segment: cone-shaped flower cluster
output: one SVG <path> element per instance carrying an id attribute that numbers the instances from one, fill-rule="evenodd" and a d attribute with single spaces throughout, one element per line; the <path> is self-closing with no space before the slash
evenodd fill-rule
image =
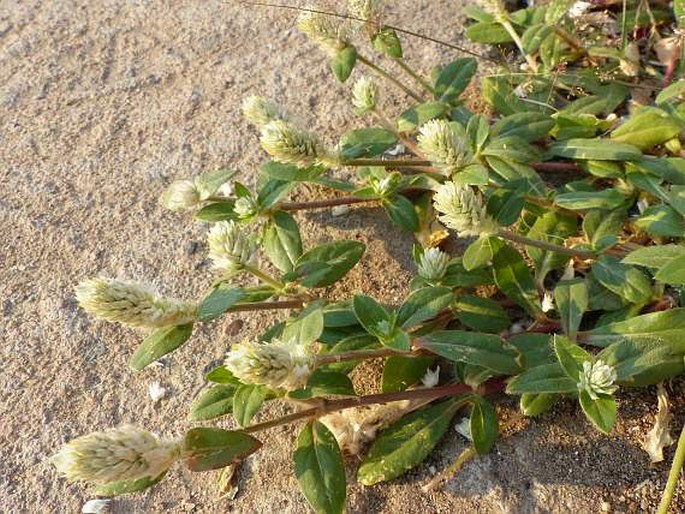
<path id="1" fill-rule="evenodd" d="M 611 395 L 619 388 L 614 384 L 617 378 L 616 370 L 611 366 L 605 363 L 601 359 L 594 362 L 587 361 L 583 362 L 583 369 L 580 375 L 580 380 L 577 385 L 580 391 L 586 391 L 592 400 L 596 400 L 602 395 Z"/>
<path id="2" fill-rule="evenodd" d="M 224 270 L 231 274 L 238 272 L 246 265 L 252 264 L 255 260 L 257 247 L 256 243 L 253 238 L 248 237 L 234 221 L 222 221 L 215 224 L 211 229 L 208 236 L 209 250 L 209 256 L 216 268 Z"/>
<path id="3" fill-rule="evenodd" d="M 437 248 L 428 248 L 422 254 L 417 267 L 418 275 L 427 280 L 432 281 L 437 281 L 443 278 L 446 272 L 450 259 L 449 255 Z"/>
<path id="4" fill-rule="evenodd" d="M 495 221 L 487 214 L 486 209 L 481 197 L 474 192 L 470 187 L 457 185 L 453 182 L 446 182 L 439 187 L 433 198 L 435 210 L 440 213 L 439 220 L 447 227 L 456 231 L 460 237 L 475 236 L 485 233 L 490 233 L 498 229 Z"/>
<path id="5" fill-rule="evenodd" d="M 260 143 L 263 149 L 278 161 L 287 164 L 293 164 L 299 167 L 308 167 L 318 164 L 329 166 L 335 166 L 340 162 L 337 155 L 328 151 L 317 137 L 309 132 L 298 127 L 291 123 L 281 120 L 274 120 L 263 127 Z"/>
<path id="6" fill-rule="evenodd" d="M 130 425 L 126 425 L 119 428 L 106 431 L 92 433 L 73 440 L 67 444 L 52 458 L 52 462 L 60 473 L 72 481 L 80 480 L 103 484 L 125 480 L 135 480 L 147 477 L 154 478 L 165 472 L 180 456 L 181 450 L 179 441 L 163 441 L 146 431 Z"/>
<path id="7" fill-rule="evenodd" d="M 322 13 L 308 12 L 304 12 L 299 16 L 297 24 L 298 28 L 312 40 L 330 53 L 334 54 L 347 45 L 350 37 L 349 26 L 340 20 Z"/>
<path id="8" fill-rule="evenodd" d="M 276 103 L 259 96 L 253 95 L 244 99 L 242 105 L 242 113 L 245 118 L 259 128 L 263 127 L 270 122 L 276 120 L 283 120 L 287 121 L 289 117 L 287 110 L 282 106 Z"/>
<path id="9" fill-rule="evenodd" d="M 265 385 L 273 389 L 295 390 L 306 385 L 307 380 L 313 369 L 313 356 L 307 347 L 293 343 L 274 340 L 270 342 L 245 342 L 234 345 L 228 353 L 225 360 L 226 367 L 242 382 L 248 384 Z"/>
<path id="10" fill-rule="evenodd" d="M 362 115 L 374 111 L 377 105 L 378 91 L 378 87 L 375 81 L 371 78 L 366 76 L 361 76 L 354 85 L 352 91 L 353 96 L 352 101 L 358 115 Z"/>
<path id="11" fill-rule="evenodd" d="M 185 179 L 172 182 L 160 198 L 160 203 L 165 207 L 173 211 L 184 211 L 194 207 L 199 204 L 202 199 L 199 191 L 195 184 L 192 180 Z"/>
<path id="12" fill-rule="evenodd" d="M 147 287 L 139 283 L 130 281 L 122 281 L 99 277 L 81 282 L 76 288 L 76 296 L 79 303 L 88 313 L 105 320 L 115 322 L 134 327 L 156 328 L 187 323 L 194 319 L 196 307 L 192 303 L 160 297 Z"/>
<path id="13" fill-rule="evenodd" d="M 421 126 L 419 134 L 417 138 L 419 148 L 435 166 L 444 170 L 450 174 L 465 166 L 472 161 L 472 156 L 468 148 L 467 142 L 465 138 L 457 132 L 456 129 L 450 122 L 443 120 L 431 120 Z"/>

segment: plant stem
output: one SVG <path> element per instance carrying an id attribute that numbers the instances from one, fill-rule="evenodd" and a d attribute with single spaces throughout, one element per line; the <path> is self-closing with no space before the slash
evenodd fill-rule
<path id="1" fill-rule="evenodd" d="M 387 159 L 370 159 L 361 158 L 357 159 L 350 159 L 342 161 L 342 165 L 349 166 L 372 166 L 397 167 L 401 166 L 406 167 L 422 167 L 431 166 L 432 162 L 427 160 L 407 159 L 395 159 L 391 160 Z"/>
<path id="2" fill-rule="evenodd" d="M 283 283 L 260 269 L 253 266 L 245 264 L 243 267 L 244 270 L 250 273 L 267 284 L 275 288 L 279 291 L 283 289 L 284 285 Z"/>
<path id="3" fill-rule="evenodd" d="M 668 476 L 668 480 L 658 508 L 657 514 L 667 514 L 676 489 L 683 465 L 685 461 L 685 424 L 681 432 L 671 468 Z"/>
<path id="4" fill-rule="evenodd" d="M 561 171 L 582 172 L 581 168 L 577 164 L 569 162 L 538 162 L 531 165 L 536 171 Z"/>
<path id="5" fill-rule="evenodd" d="M 505 239 L 528 246 L 531 246 L 545 250 L 572 256 L 584 259 L 591 259 L 597 257 L 594 252 L 583 250 L 577 250 L 534 239 L 514 233 L 504 229 L 500 229 L 494 234 Z"/>
<path id="6" fill-rule="evenodd" d="M 309 418 L 319 418 L 329 413 L 369 405 L 387 403 L 406 400 L 421 400 L 432 401 L 444 397 L 473 392 L 472 388 L 464 384 L 454 384 L 445 386 L 426 389 L 415 389 L 394 393 L 381 393 L 359 397 L 334 400 L 320 399 L 321 402 L 319 406 L 293 413 L 280 418 L 253 425 L 244 429 L 244 433 L 252 433 Z M 484 391 L 492 393 L 502 391 L 504 382 L 499 381 L 493 381 L 486 384 Z"/>
<path id="7" fill-rule="evenodd" d="M 530 69 L 533 73 L 537 73 L 537 69 L 538 70 L 536 61 L 524 50 L 523 44 L 518 34 L 515 29 L 511 23 L 508 19 L 500 19 L 499 22 L 502 26 L 507 32 L 510 36 L 527 62 Z"/>
<path id="8" fill-rule="evenodd" d="M 404 58 L 394 58 L 393 60 L 408 74 L 418 82 L 422 86 L 425 91 L 431 95 L 435 94 L 434 88 L 409 65 Z"/>
<path id="9" fill-rule="evenodd" d="M 345 197 L 340 197 L 323 200 L 306 202 L 288 202 L 279 204 L 278 209 L 286 211 L 309 210 L 327 208 L 342 205 L 348 205 L 352 204 L 374 202 L 378 201 L 378 198 L 362 198 L 351 196 L 343 196 Z"/>
<path id="10" fill-rule="evenodd" d="M 283 301 L 261 302 L 256 303 L 235 305 L 229 308 L 227 312 L 235 312 L 252 311 L 278 309 L 290 309 L 303 307 L 304 303 L 302 300 L 285 300 Z"/>
<path id="11" fill-rule="evenodd" d="M 399 355 L 406 357 L 411 357 L 424 354 L 426 353 L 420 350 L 409 353 L 407 352 L 400 352 L 387 348 L 382 348 L 378 349 L 343 352 L 338 354 L 331 354 L 318 356 L 316 359 L 316 366 L 319 366 L 353 360 L 360 360 L 389 357 Z"/>
<path id="12" fill-rule="evenodd" d="M 357 56 L 357 60 L 382 77 L 391 82 L 404 91 L 408 95 L 418 102 L 423 102 L 423 98 L 419 95 L 414 92 L 396 78 L 384 70 L 362 55 L 358 54 Z"/>

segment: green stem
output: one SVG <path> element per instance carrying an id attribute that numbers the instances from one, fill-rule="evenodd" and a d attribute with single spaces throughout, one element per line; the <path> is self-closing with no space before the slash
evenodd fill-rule
<path id="1" fill-rule="evenodd" d="M 426 160 L 408 159 L 370 159 L 360 158 L 358 159 L 352 159 L 344 160 L 341 164 L 345 166 L 354 166 L 358 167 L 367 166 L 402 167 L 422 167 L 431 166 L 431 161 Z"/>
<path id="2" fill-rule="evenodd" d="M 393 83 L 408 95 L 418 102 L 423 102 L 423 98 L 419 95 L 414 92 L 396 78 L 381 68 L 365 57 L 358 54 L 356 59 L 380 76 Z"/>
<path id="3" fill-rule="evenodd" d="M 284 288 L 284 284 L 280 281 L 258 268 L 254 267 L 255 266 L 245 264 L 243 267 L 244 270 L 250 273 L 265 283 L 271 286 L 280 291 Z"/>
<path id="4" fill-rule="evenodd" d="M 507 32 L 510 36 L 527 62 L 530 69 L 533 73 L 537 73 L 538 68 L 535 60 L 525 50 L 522 42 L 518 34 L 515 29 L 511 23 L 508 19 L 500 19 L 499 22 L 502 26 Z"/>
<path id="5" fill-rule="evenodd" d="M 667 514 L 676 489 L 683 465 L 685 461 L 685 425 L 684 425 L 680 435 L 673 461 L 669 474 L 667 483 L 658 509 L 657 514 Z"/>
<path id="6" fill-rule="evenodd" d="M 288 300 L 284 301 L 261 302 L 248 304 L 240 304 L 229 308 L 227 312 L 232 312 L 255 311 L 261 310 L 284 309 L 290 309 L 301 308 L 305 303 L 301 300 Z"/>
<path id="7" fill-rule="evenodd" d="M 431 84 L 422 77 L 408 64 L 404 58 L 394 58 L 393 60 L 408 74 L 420 84 L 427 93 L 434 96 L 435 91 Z"/>
<path id="8" fill-rule="evenodd" d="M 307 210 L 320 209 L 343 205 L 374 202 L 378 201 L 378 198 L 362 198 L 351 196 L 343 196 L 345 197 L 340 197 L 317 201 L 303 202 L 285 202 L 277 205 L 277 209 L 287 211 Z"/>
<path id="9" fill-rule="evenodd" d="M 530 246 L 583 259 L 591 259 L 596 258 L 596 254 L 590 251 L 573 249 L 534 239 L 514 233 L 505 229 L 498 229 L 495 234 L 500 237 L 526 246 Z"/>

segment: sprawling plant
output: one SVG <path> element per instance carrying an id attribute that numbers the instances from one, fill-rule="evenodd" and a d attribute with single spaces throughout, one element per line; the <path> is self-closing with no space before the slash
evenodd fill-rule
<path id="1" fill-rule="evenodd" d="M 80 305 L 95 317 L 150 331 L 129 362 L 137 372 L 189 341 L 195 326 L 239 311 L 286 310 L 287 316 L 256 339 L 233 342 L 223 364 L 205 375 L 211 384 L 190 406 L 191 421 L 205 421 L 231 415 L 236 428 L 196 427 L 179 440 L 162 440 L 140 428 L 128 426 L 80 437 L 67 444 L 53 459 L 58 470 L 71 479 L 95 482 L 101 495 L 139 491 L 160 481 L 177 460 L 194 472 L 226 468 L 260 449 L 260 432 L 285 423 L 303 423 L 294 454 L 294 469 L 306 498 L 316 512 L 335 513 L 344 510 L 346 482 L 343 455 L 365 453 L 356 477 L 366 485 L 391 480 L 424 461 L 461 410 L 467 409 L 468 423 L 460 428 L 471 440 L 470 454 L 489 452 L 500 430 L 493 402 L 499 393 L 519 396 L 522 416 L 537 416 L 565 397 L 576 399 L 590 422 L 605 434 L 613 429 L 621 389 L 658 384 L 685 371 L 685 308 L 681 307 L 681 288 L 685 283 L 685 163 L 680 147 L 685 128 L 685 81 L 672 82 L 681 44 L 672 13 L 641 1 L 625 3 L 615 48 L 595 41 L 592 24 L 578 28 L 578 5 L 562 0 L 510 14 L 499 1 L 488 1 L 468 12 L 476 21 L 467 32 L 474 40 L 519 47 L 524 70 L 486 76 L 481 84 L 492 113 L 476 113 L 466 107 L 462 95 L 476 74 L 476 58 L 458 58 L 425 78 L 404 61 L 399 29 L 384 24 L 378 1 L 352 1 L 346 17 L 305 10 L 298 27 L 330 54 L 331 70 L 344 83 L 356 68 L 365 67 L 350 89 L 355 112 L 371 121 L 370 127 L 349 131 L 333 146 L 304 127 L 278 102 L 254 96 L 244 100 L 242 113 L 259 130 L 261 146 L 270 157 L 261 167 L 254 190 L 234 180 L 235 170 L 220 170 L 172 183 L 160 199 L 170 210 L 191 211 L 208 226 L 208 254 L 215 267 L 211 289 L 197 302 L 164 298 L 142 284 L 105 278 L 87 279 L 76 288 Z M 416 242 L 414 256 L 417 272 L 401 305 L 385 305 L 362 293 L 341 302 L 327 299 L 327 288 L 339 281 L 364 257 L 364 245 L 356 241 L 336 241 L 304 248 L 296 214 L 306 209 L 346 209 L 355 203 L 379 208 Z M 383 361 L 382 391 L 358 396 L 349 373 L 369 358 Z M 634 67 L 621 64 L 644 37 L 645 58 L 654 50 L 654 39 L 674 38 L 674 54 L 662 66 L 632 54 Z M 380 78 L 413 102 L 394 122 L 382 111 Z M 332 192 L 327 199 L 292 203 L 287 196 L 302 183 L 313 183 Z M 292 405 L 291 414 L 257 423 L 251 422 L 266 403 L 278 401 Z M 668 441 L 668 426 L 655 426 L 655 453 Z M 466 248 L 460 256 L 447 252 L 460 237 Z M 355 180 L 341 179 L 340 168 L 355 168 Z M 641 36 L 646 12 L 654 31 Z M 378 59 L 362 54 L 366 40 Z M 657 81 L 673 83 L 655 96 Z M 404 73 L 400 76 L 389 73 L 382 60 Z M 667 409 L 664 387 L 660 386 L 660 404 Z M 676 15 L 683 15 L 683 2 L 676 2 Z"/>

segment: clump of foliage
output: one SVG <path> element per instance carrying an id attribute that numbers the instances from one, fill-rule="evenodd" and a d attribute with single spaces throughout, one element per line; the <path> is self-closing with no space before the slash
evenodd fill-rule
<path id="1" fill-rule="evenodd" d="M 475 57 L 460 57 L 424 77 L 404 60 L 400 29 L 386 25 L 378 1 L 355 0 L 344 17 L 305 9 L 297 25 L 329 53 L 334 77 L 345 83 L 359 67 L 367 70 L 350 88 L 356 113 L 367 118 L 372 126 L 343 133 L 337 145 L 330 145 L 298 123 L 281 104 L 257 96 L 244 100 L 243 113 L 259 130 L 261 146 L 269 154 L 254 190 L 234 180 L 234 170 L 220 170 L 172 183 L 161 199 L 172 210 L 194 210 L 196 218 L 209 224 L 208 245 L 217 276 L 207 294 L 196 303 L 161 297 L 141 284 L 101 278 L 84 281 L 76 290 L 81 306 L 96 317 L 151 331 L 129 361 L 137 372 L 189 341 L 195 326 L 241 310 L 288 309 L 289 315 L 255 340 L 233 343 L 224 364 L 205 375 L 211 384 L 189 407 L 192 421 L 205 421 L 231 415 L 238 428 L 192 427 L 181 440 L 166 441 L 131 425 L 81 437 L 67 444 L 53 462 L 68 478 L 96 482 L 103 496 L 138 491 L 158 483 L 176 460 L 195 472 L 226 468 L 260 449 L 259 432 L 286 423 L 303 423 L 294 454 L 295 474 L 313 510 L 332 514 L 344 510 L 346 482 L 343 454 L 367 450 L 356 475 L 366 485 L 392 480 L 422 462 L 449 428 L 457 412 L 467 408 L 471 454 L 490 452 L 500 429 L 493 403 L 497 393 L 519 396 L 522 416 L 538 416 L 562 398 L 575 398 L 587 418 L 600 432 L 612 432 L 620 390 L 657 384 L 684 373 L 685 315 L 681 294 L 685 279 L 685 162 L 681 148 L 685 125 L 685 80 L 674 81 L 683 48 L 678 23 L 685 11 L 684 3 L 675 1 L 675 15 L 668 7 L 641 1 L 613 2 L 601 8 L 560 0 L 510 13 L 500 1 L 485 1 L 467 11 L 473 22 L 466 32 L 472 40 L 520 50 L 502 72 L 482 78 L 481 89 L 493 113 L 474 113 L 461 98 L 478 71 Z M 343 301 L 328 301 L 325 289 L 341 280 L 365 256 L 363 243 L 341 240 L 304 248 L 296 214 L 307 209 L 344 208 L 355 203 L 378 207 L 416 242 L 414 256 L 417 272 L 401 305 L 385 305 L 362 293 Z M 382 392 L 358 396 L 349 374 L 361 361 L 383 358 Z M 380 108 L 381 79 L 413 101 L 397 120 L 390 120 Z M 332 197 L 309 202 L 290 202 L 287 195 L 306 182 L 331 190 Z M 267 402 L 289 402 L 297 408 L 284 417 L 253 424 L 252 419 Z M 622 26 L 612 34 L 591 16 L 598 12 Z M 464 238 L 468 245 L 461 256 L 446 252 L 452 239 Z M 672 46 L 666 59 L 653 59 L 666 38 Z M 256 285 L 237 285 L 235 277 L 247 274 L 256 278 Z M 377 63 L 386 60 L 405 74 L 397 77 Z M 355 180 L 341 179 L 339 168 L 355 168 Z M 363 53 L 365 40 L 377 55 L 375 60 Z"/>

